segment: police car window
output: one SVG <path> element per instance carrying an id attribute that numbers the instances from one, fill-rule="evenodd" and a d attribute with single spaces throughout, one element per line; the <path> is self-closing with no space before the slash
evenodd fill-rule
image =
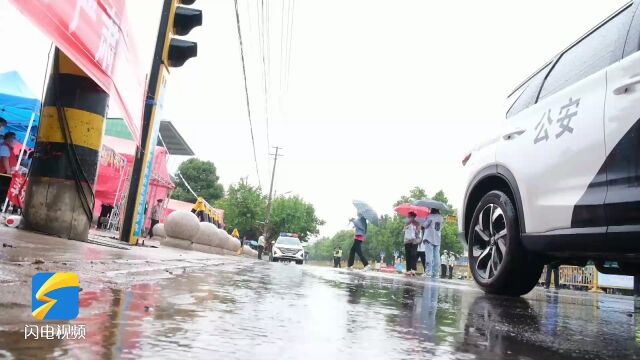
<path id="1" fill-rule="evenodd" d="M 552 70 L 544 84 L 540 93 L 540 100 L 576 82 L 589 76 L 619 60 L 622 56 L 624 43 L 632 15 L 631 6 L 624 10 L 564 53 Z"/>
<path id="2" fill-rule="evenodd" d="M 535 103 L 536 97 L 546 74 L 547 74 L 549 66 L 546 66 L 535 75 L 525 84 L 526 88 L 525 89 L 507 112 L 507 118 L 512 116 L 527 108 Z"/>

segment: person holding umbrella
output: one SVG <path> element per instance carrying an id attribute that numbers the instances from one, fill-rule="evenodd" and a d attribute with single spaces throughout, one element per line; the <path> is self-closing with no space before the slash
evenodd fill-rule
<path id="1" fill-rule="evenodd" d="M 407 274 L 414 276 L 417 269 L 418 258 L 421 254 L 422 263 L 425 270 L 425 274 L 427 274 L 426 267 L 425 247 L 422 243 L 422 238 L 420 235 L 420 225 L 430 213 L 429 209 L 425 207 L 408 204 L 401 204 L 394 209 L 399 215 L 406 216 L 408 220 L 405 226 L 404 233 L 405 252 L 407 263 Z M 409 226 L 411 224 L 415 225 L 415 233 L 413 233 L 413 227 Z M 414 238 L 413 242 L 408 238 Z M 418 218 L 423 220 L 419 221 L 418 222 Z"/>
<path id="2" fill-rule="evenodd" d="M 357 252 L 364 266 L 364 270 L 369 270 L 369 265 L 362 251 L 362 244 L 366 237 L 367 227 L 367 222 L 370 222 L 377 226 L 379 222 L 379 218 L 376 211 L 363 201 L 359 200 L 353 200 L 353 204 L 357 211 L 358 219 L 350 219 L 350 222 L 354 224 L 355 230 L 354 242 L 350 251 L 348 262 L 348 268 L 351 270 L 355 259 L 355 254 Z"/>
<path id="3" fill-rule="evenodd" d="M 430 265 L 430 271 L 433 278 L 437 277 L 440 266 L 440 256 L 441 232 L 444 222 L 444 218 L 440 214 L 439 209 L 433 208 L 427 217 L 424 224 L 423 242 L 425 243 L 425 250 L 427 261 Z"/>
<path id="4" fill-rule="evenodd" d="M 416 212 L 409 212 L 407 222 L 404 228 L 404 240 L 406 263 L 406 274 L 409 276 L 415 276 L 417 264 L 417 241 L 419 233 L 419 225 L 416 220 Z"/>
<path id="5" fill-rule="evenodd" d="M 350 222 L 354 224 L 355 230 L 354 240 L 350 251 L 348 261 L 348 269 L 352 269 L 355 259 L 356 252 L 364 266 L 364 270 L 369 270 L 368 262 L 364 255 L 362 251 L 362 243 L 365 241 L 367 229 L 367 220 L 362 214 L 358 213 L 358 219 L 350 219 Z"/>

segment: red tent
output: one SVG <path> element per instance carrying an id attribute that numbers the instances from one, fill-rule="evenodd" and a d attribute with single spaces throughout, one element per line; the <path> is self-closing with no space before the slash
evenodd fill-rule
<path id="1" fill-rule="evenodd" d="M 102 204 L 116 205 L 127 194 L 136 146 L 134 141 L 110 136 L 103 136 L 103 149 L 101 156 L 95 188 L 95 194 L 96 198 L 94 210 L 95 217 L 99 216 Z M 167 166 L 167 150 L 162 147 L 156 147 L 155 152 L 151 178 L 147 196 L 147 202 L 150 208 L 156 203 L 157 199 L 166 199 L 174 186 L 170 178 Z M 150 209 L 146 213 L 145 226 L 150 226 Z"/>

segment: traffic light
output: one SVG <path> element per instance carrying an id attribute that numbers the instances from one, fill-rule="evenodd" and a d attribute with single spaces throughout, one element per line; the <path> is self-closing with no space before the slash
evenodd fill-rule
<path id="1" fill-rule="evenodd" d="M 202 25 L 202 10 L 191 8 L 177 5 L 192 5 L 196 0 L 175 0 L 173 3 L 172 19 L 170 19 L 169 33 L 168 35 L 170 39 L 168 47 L 165 53 L 165 60 L 169 67 L 180 67 L 189 59 L 197 56 L 197 42 L 174 38 L 173 35 L 181 36 L 185 36 L 194 28 Z"/>

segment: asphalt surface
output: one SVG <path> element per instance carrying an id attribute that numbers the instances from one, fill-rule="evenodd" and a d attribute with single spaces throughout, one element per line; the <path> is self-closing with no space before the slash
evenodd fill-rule
<path id="1" fill-rule="evenodd" d="M 186 359 L 547 359 L 640 359 L 640 312 L 636 312 L 633 297 L 537 289 L 522 299 L 486 296 L 469 281 L 410 279 L 395 275 L 292 264 L 271 263 L 249 259 L 156 249 L 136 249 L 131 252 L 59 240 L 51 241 L 58 247 L 43 264 L 36 264 L 23 253 L 37 245 L 16 241 L 11 248 L 0 248 L 0 300 L 3 306 L 0 321 L 0 358 L 31 359 L 67 358 L 78 359 Z M 70 323 L 86 325 L 86 340 L 24 340 L 24 325 L 40 323 L 30 316 L 30 291 L 26 276 L 36 271 L 62 271 L 78 271 L 81 280 L 80 317 Z"/>

